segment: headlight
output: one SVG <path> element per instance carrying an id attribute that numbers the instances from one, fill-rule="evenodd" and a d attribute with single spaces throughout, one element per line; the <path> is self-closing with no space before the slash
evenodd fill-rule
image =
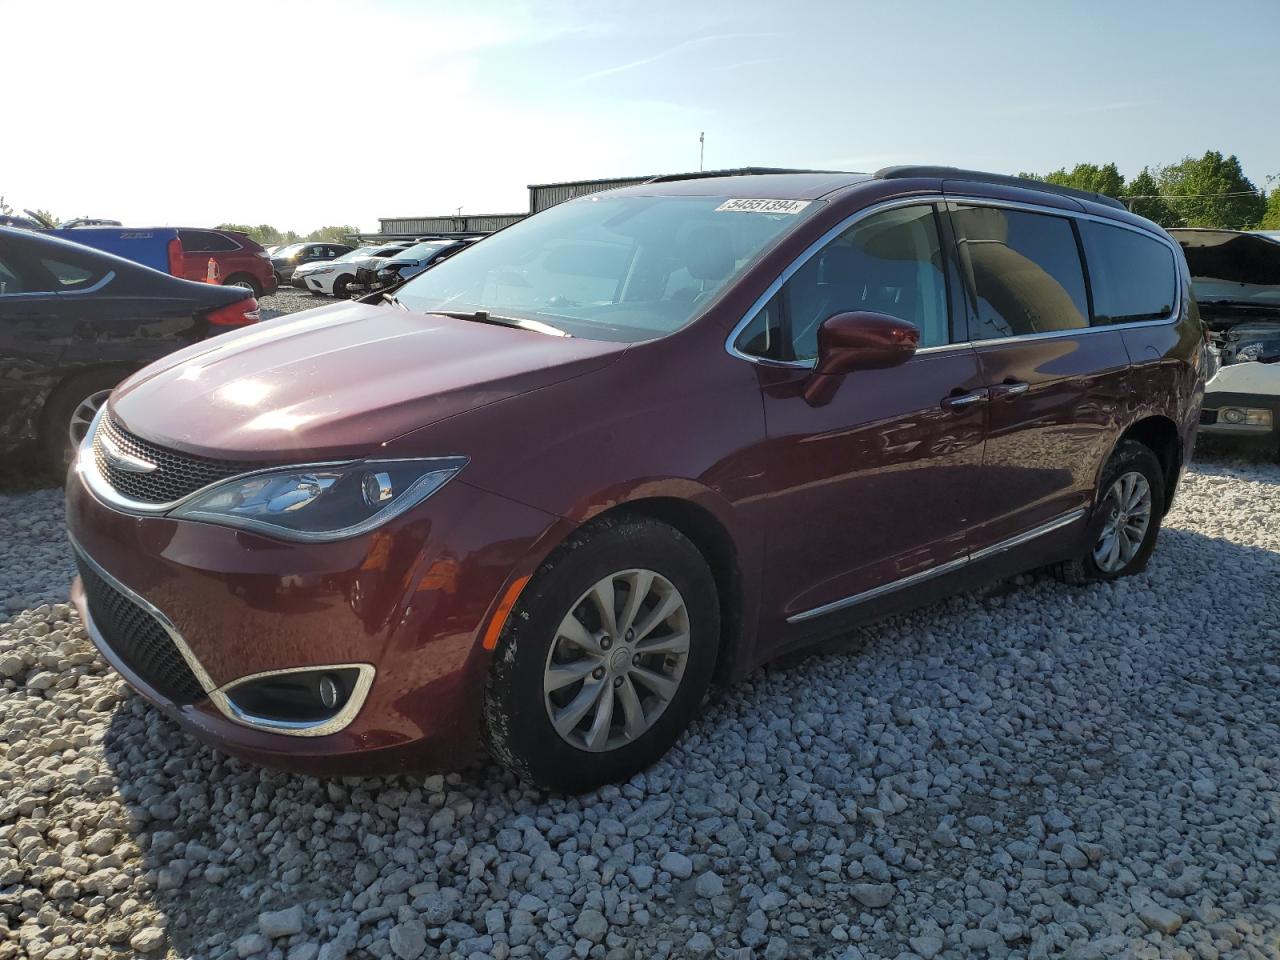
<path id="1" fill-rule="evenodd" d="M 333 273 L 336 268 L 332 267 L 324 267 L 320 268 L 317 268 L 313 270 L 307 271 L 308 275 L 313 274 L 319 275 Z"/>
<path id="2" fill-rule="evenodd" d="M 370 460 L 331 466 L 306 466 L 265 471 L 221 483 L 177 507 L 170 516 L 250 529 L 283 539 L 310 542 L 336 541 L 365 533 L 404 513 L 437 491 L 467 464 L 465 456 L 409 460 Z"/>

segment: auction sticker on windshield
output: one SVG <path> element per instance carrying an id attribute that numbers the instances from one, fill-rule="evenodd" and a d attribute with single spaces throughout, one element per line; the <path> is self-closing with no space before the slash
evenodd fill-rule
<path id="1" fill-rule="evenodd" d="M 729 199 L 716 208 L 715 212 L 755 212 L 777 214 L 794 214 L 798 213 L 807 207 L 811 201 L 803 200 L 761 199 Z"/>

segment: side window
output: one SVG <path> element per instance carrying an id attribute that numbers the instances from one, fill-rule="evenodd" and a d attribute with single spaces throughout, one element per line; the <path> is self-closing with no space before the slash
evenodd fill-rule
<path id="1" fill-rule="evenodd" d="M 744 329 L 736 345 L 742 353 L 778 360 L 808 360 L 816 357 L 818 328 L 829 317 L 837 313 L 862 310 L 888 314 L 915 324 L 921 330 L 921 347 L 944 345 L 950 341 L 945 270 L 934 207 L 923 205 L 888 210 L 859 221 L 806 261 Z"/>
<path id="2" fill-rule="evenodd" d="M 199 230 L 180 230 L 179 235 L 184 251 L 204 253 L 213 252 L 226 252 L 239 249 L 239 244 L 229 237 L 213 231 Z"/>
<path id="3" fill-rule="evenodd" d="M 976 300 L 977 314 L 973 339 L 982 340 L 1088 327 L 1088 297 L 1075 232 L 1069 218 L 991 207 L 962 207 L 952 215 L 958 234 L 962 267 L 968 272 Z"/>
<path id="4" fill-rule="evenodd" d="M 1135 231 L 1091 221 L 1080 221 L 1079 226 L 1088 264 L 1094 303 L 1094 325 L 1161 319 L 1172 313 L 1177 291 L 1177 275 L 1173 252 L 1167 245 L 1154 238 Z"/>
<path id="5" fill-rule="evenodd" d="M 91 286 L 101 274 L 83 266 L 48 258 L 40 258 L 40 264 L 54 278 L 54 290 L 67 292 L 85 288 Z"/>
<path id="6" fill-rule="evenodd" d="M 7 294 L 17 294 L 26 292 L 26 286 L 18 272 L 16 264 L 0 259 L 0 296 Z"/>

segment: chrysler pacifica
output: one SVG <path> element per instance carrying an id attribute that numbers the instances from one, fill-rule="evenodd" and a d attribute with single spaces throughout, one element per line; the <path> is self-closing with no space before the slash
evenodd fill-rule
<path id="1" fill-rule="evenodd" d="M 283 318 L 182 350 L 132 376 L 112 394 L 83 443 L 68 493 L 68 520 L 80 567 L 72 597 L 101 653 L 142 693 L 197 736 L 251 761 L 322 773 L 459 765 L 483 750 L 533 783 L 574 791 L 629 776 L 664 754 L 690 722 L 712 681 L 731 681 L 772 657 L 864 621 L 1015 571 L 1048 567 L 1070 582 L 1109 580 L 1144 569 L 1190 453 L 1203 392 L 1205 345 L 1181 249 L 1158 227 L 1098 195 L 952 168 L 912 167 L 866 175 L 819 173 L 661 180 L 568 201 L 483 240 L 375 302 L 346 302 Z"/>

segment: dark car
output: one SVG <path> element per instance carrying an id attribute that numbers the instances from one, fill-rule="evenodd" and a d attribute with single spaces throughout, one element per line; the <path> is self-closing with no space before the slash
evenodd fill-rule
<path id="1" fill-rule="evenodd" d="M 943 168 L 891 168 L 873 176 L 826 173 L 661 180 L 568 201 L 521 221 L 409 281 L 391 297 L 319 308 L 173 355 L 121 385 L 99 416 L 68 493 L 68 523 L 81 568 L 72 596 L 98 648 L 133 685 L 186 728 L 231 753 L 271 765 L 327 772 L 457 765 L 483 744 L 496 759 L 532 782 L 572 791 L 628 777 L 662 755 L 694 717 L 711 681 L 739 678 L 769 659 L 865 621 L 989 579 L 1049 564 L 1068 582 L 1111 580 L 1143 570 L 1192 449 L 1202 394 L 1206 348 L 1180 249 L 1162 229 L 1104 198 L 1044 184 Z M 108 457 L 123 447 L 151 472 L 135 474 Z"/>
<path id="2" fill-rule="evenodd" d="M 393 254 L 380 263 L 358 264 L 354 281 L 348 285 L 348 294 L 361 295 L 398 285 L 448 258 L 474 242 L 475 238 L 458 239 L 434 238 L 404 248 L 401 252 Z"/>
<path id="3" fill-rule="evenodd" d="M 1280 235 L 1209 229 L 1181 228 L 1169 231 L 1184 249 L 1200 313 L 1212 333 L 1220 364 L 1207 383 L 1200 428 L 1202 434 L 1264 446 L 1280 453 Z"/>
<path id="4" fill-rule="evenodd" d="M 290 281 L 296 268 L 301 265 L 331 261 L 350 253 L 354 248 L 347 244 L 332 242 L 299 242 L 278 249 L 271 254 L 271 263 L 280 284 Z"/>
<path id="5" fill-rule="evenodd" d="M 121 258 L 43 234 L 0 227 L 0 448 L 38 440 L 51 467 L 65 469 L 72 451 L 113 386 L 129 374 L 172 351 L 216 333 L 258 321 L 258 303 L 246 290 L 188 282 Z"/>

